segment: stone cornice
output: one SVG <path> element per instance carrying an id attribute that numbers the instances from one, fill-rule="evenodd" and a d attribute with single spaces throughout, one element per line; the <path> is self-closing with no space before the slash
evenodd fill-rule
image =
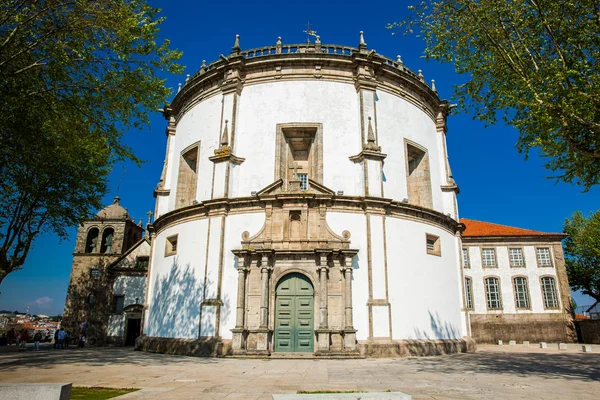
<path id="1" fill-rule="evenodd" d="M 243 86 L 278 80 L 321 80 L 336 81 L 352 84 L 359 88 L 385 91 L 403 98 L 423 110 L 436 122 L 442 102 L 434 90 L 425 83 L 423 79 L 400 63 L 391 60 L 373 51 L 360 53 L 358 49 L 334 45 L 321 45 L 321 52 L 316 51 L 314 45 L 288 45 L 289 52 L 276 53 L 274 47 L 269 47 L 242 51 L 236 56 L 223 57 L 207 66 L 203 66 L 182 88 L 169 107 L 172 114 L 178 121 L 183 114 L 197 103 L 207 98 L 221 93 L 234 92 L 241 93 Z"/>
<path id="2" fill-rule="evenodd" d="M 183 222 L 217 216 L 256 212 L 264 212 L 267 207 L 281 207 L 286 204 L 298 204 L 305 203 L 312 207 L 322 205 L 327 207 L 327 211 L 334 212 L 366 213 L 391 216 L 397 218 L 409 219 L 430 224 L 454 234 L 463 230 L 465 226 L 448 216 L 436 211 L 410 204 L 379 197 L 370 197 L 307 193 L 299 192 L 232 198 L 221 198 L 209 200 L 174 210 L 159 217 L 150 227 L 152 232 L 157 234 L 167 228 Z"/>
<path id="3" fill-rule="evenodd" d="M 493 243 L 500 243 L 504 244 L 515 243 L 554 243 L 558 242 L 559 243 L 569 235 L 564 234 L 548 234 L 544 235 L 513 236 L 475 237 L 471 236 L 467 237 L 462 237 L 463 244 L 468 245 L 476 245 L 480 243 L 488 244 Z"/>

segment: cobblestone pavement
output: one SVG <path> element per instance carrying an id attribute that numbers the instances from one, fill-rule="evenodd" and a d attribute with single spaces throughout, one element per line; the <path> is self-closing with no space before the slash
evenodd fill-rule
<path id="1" fill-rule="evenodd" d="M 104 348 L 56 350 L 46 344 L 41 351 L 18 352 L 14 347 L 0 349 L 0 382 L 71 382 L 77 386 L 133 387 L 143 389 L 118 399 L 271 399 L 272 393 L 294 393 L 299 390 L 312 391 L 324 390 L 333 391 L 400 391 L 411 395 L 417 399 L 600 399 L 600 346 L 596 346 L 593 353 L 582 353 L 579 346 L 571 345 L 566 352 L 555 349 L 542 350 L 536 347 L 510 346 L 480 346 L 478 353 L 443 356 L 393 359 L 331 360 L 294 360 L 290 359 L 268 360 L 212 359 L 164 355 L 135 352 L 130 348 Z"/>

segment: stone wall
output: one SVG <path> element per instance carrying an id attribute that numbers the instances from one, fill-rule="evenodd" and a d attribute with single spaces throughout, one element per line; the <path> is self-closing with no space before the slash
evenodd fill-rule
<path id="1" fill-rule="evenodd" d="M 478 343 L 497 343 L 499 339 L 505 341 L 514 340 L 520 342 L 524 341 L 537 342 L 574 342 L 575 339 L 572 333 L 574 330 L 574 326 L 568 314 L 563 313 L 543 314 L 491 314 L 487 315 L 473 314 L 470 316 L 471 324 L 471 334 L 473 339 Z"/>
<path id="2" fill-rule="evenodd" d="M 578 326 L 581 334 L 581 339 L 583 343 L 588 344 L 600 344 L 600 320 L 585 320 L 583 321 L 577 321 Z"/>
<path id="3" fill-rule="evenodd" d="M 143 336 L 137 338 L 135 345 L 135 350 L 156 353 L 172 354 L 202 357 L 223 357 L 231 354 L 231 340 L 223 340 L 215 338 L 195 339 L 180 339 Z"/>
<path id="4" fill-rule="evenodd" d="M 410 356 L 428 356 L 463 353 L 476 351 L 476 343 L 472 339 L 466 338 L 467 339 L 445 340 L 405 340 L 382 342 L 359 342 L 358 347 L 361 355 L 366 357 L 373 358 L 405 357 Z"/>

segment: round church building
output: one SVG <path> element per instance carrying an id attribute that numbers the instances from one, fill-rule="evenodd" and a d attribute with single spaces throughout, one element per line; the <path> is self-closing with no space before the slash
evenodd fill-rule
<path id="1" fill-rule="evenodd" d="M 272 46 L 243 51 L 238 35 L 231 53 L 210 64 L 203 63 L 199 71 L 187 79 L 163 114 L 168 121 L 166 159 L 156 194 L 155 222 L 151 225 L 151 251 L 142 335 L 136 343 L 141 350 L 198 355 L 276 356 L 280 353 L 298 352 L 330 357 L 389 356 L 466 351 L 471 348 L 462 294 L 461 241 L 456 198 L 459 189 L 452 178 L 446 151 L 446 119 L 450 107 L 421 76 L 407 69 L 400 60 L 393 61 L 368 48 L 361 31 L 358 48 L 316 43 L 285 45 L 280 39 Z"/>

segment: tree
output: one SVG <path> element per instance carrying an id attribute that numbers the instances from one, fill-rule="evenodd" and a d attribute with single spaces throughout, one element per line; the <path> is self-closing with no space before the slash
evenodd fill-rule
<path id="1" fill-rule="evenodd" d="M 0 5 L 0 157 L 0 283 L 11 272 L 20 268 L 24 263 L 33 241 L 41 232 L 48 231 L 65 238 L 67 229 L 88 217 L 92 210 L 100 207 L 100 200 L 107 189 L 107 177 L 114 163 L 128 160 L 140 164 L 139 160 L 123 142 L 123 133 L 132 128 L 140 128 L 148 123 L 148 113 L 164 104 L 170 93 L 159 73 L 180 73 L 183 69 L 177 62 L 182 53 L 169 49 L 169 40 L 158 42 L 159 26 L 165 19 L 157 17 L 160 10 L 150 7 L 145 0 L 7 0 Z"/>
<path id="2" fill-rule="evenodd" d="M 564 244 L 566 267 L 570 285 L 575 290 L 579 290 L 584 294 L 593 298 L 597 301 L 600 301 L 600 209 L 598 211 L 586 217 L 579 211 L 573 214 L 571 219 L 566 219 L 564 226 L 564 232 L 569 235 L 565 240 Z"/>
<path id="3" fill-rule="evenodd" d="M 555 178 L 580 185 L 586 190 L 600 181 L 600 3 L 596 0 L 517 0 L 513 1 L 495 0 L 428 0 L 409 8 L 413 11 L 408 19 L 388 26 L 410 33 L 417 28 L 426 43 L 425 58 L 453 63 L 457 72 L 466 75 L 468 81 L 455 87 L 456 100 L 463 109 L 473 112 L 476 118 L 490 124 L 496 123 L 498 115 L 521 133 L 516 148 L 527 157 L 531 148 L 538 148 L 547 159 L 545 166 L 557 174 Z"/>

